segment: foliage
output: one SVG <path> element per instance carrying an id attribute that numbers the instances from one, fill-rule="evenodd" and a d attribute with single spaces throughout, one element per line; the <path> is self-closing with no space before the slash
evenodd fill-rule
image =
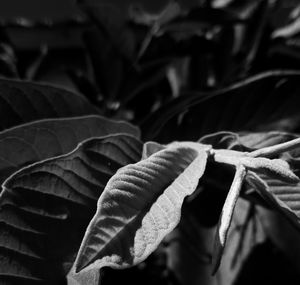
<path id="1" fill-rule="evenodd" d="M 121 282 L 152 284 L 298 284 L 300 272 L 299 220 L 300 216 L 299 111 L 299 5 L 292 1 L 198 1 L 197 5 L 181 1 L 170 1 L 158 12 L 149 13 L 143 6 L 124 2 L 121 6 L 82 0 L 77 3 L 83 13 L 84 21 L 75 23 L 82 28 L 82 46 L 77 60 L 68 61 L 69 50 L 63 50 L 59 68 L 52 63 L 55 52 L 48 47 L 42 47 L 30 60 L 9 41 L 4 25 L 0 40 L 0 129 L 0 279 L 0 284 L 114 284 Z M 31 24 L 26 28 L 35 29 L 38 25 Z"/>

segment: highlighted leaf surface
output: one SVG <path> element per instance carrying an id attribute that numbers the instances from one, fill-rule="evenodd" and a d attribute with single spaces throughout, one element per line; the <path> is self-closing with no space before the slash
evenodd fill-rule
<path id="1" fill-rule="evenodd" d="M 110 266 L 114 268 L 125 268 L 136 264 L 142 261 L 154 251 L 165 235 L 172 231 L 180 221 L 181 208 L 184 198 L 188 195 L 192 194 L 197 187 L 199 179 L 203 174 L 206 166 L 207 156 L 205 149 L 196 149 L 182 144 L 169 145 L 168 147 L 135 164 L 127 166 L 121 169 L 111 178 L 98 202 L 98 209 L 88 228 L 77 257 L 74 269 L 78 272 L 84 269 L 100 268 L 104 266 Z"/>
<path id="2" fill-rule="evenodd" d="M 121 167 L 139 160 L 142 152 L 142 144 L 132 136 L 126 135 L 114 135 L 101 138 L 90 139 L 82 143 L 71 153 L 42 161 L 24 168 L 17 172 L 3 183 L 3 190 L 0 197 L 0 284 L 61 284 L 74 261 L 78 249 L 86 228 L 96 210 L 96 203 L 110 177 Z"/>

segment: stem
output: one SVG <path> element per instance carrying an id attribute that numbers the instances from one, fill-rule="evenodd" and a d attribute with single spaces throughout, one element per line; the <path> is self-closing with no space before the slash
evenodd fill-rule
<path id="1" fill-rule="evenodd" d="M 283 143 L 272 146 L 259 149 L 248 153 L 248 156 L 252 157 L 265 156 L 274 156 L 290 150 L 296 149 L 296 148 L 300 147 L 300 138 L 299 138 Z"/>
<path id="2" fill-rule="evenodd" d="M 231 166 L 237 167 L 240 163 L 242 157 L 246 157 L 244 156 L 247 154 L 239 151 L 223 149 L 210 149 L 209 151 L 209 155 L 215 162 L 228 165 L 233 165 Z"/>

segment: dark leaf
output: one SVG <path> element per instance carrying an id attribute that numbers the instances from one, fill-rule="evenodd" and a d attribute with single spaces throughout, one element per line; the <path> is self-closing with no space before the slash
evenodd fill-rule
<path id="1" fill-rule="evenodd" d="M 0 79 L 0 130 L 2 130 L 25 123 L 41 119 L 64 117 L 72 117 L 99 113 L 96 108 L 89 104 L 85 98 L 77 94 L 65 90 L 50 86 L 23 81 L 17 81 Z"/>
<path id="2" fill-rule="evenodd" d="M 287 26 L 281 27 L 273 31 L 272 36 L 272 43 L 270 46 L 268 53 L 270 60 L 275 59 L 281 58 L 286 62 L 284 66 L 288 66 L 289 65 L 297 67 L 299 63 L 300 57 L 300 23 L 299 16 L 297 16 L 296 19 L 292 19 L 292 21 Z"/>
<path id="3" fill-rule="evenodd" d="M 79 0 L 78 3 L 80 7 L 96 24 L 106 38 L 106 39 L 110 41 L 115 50 L 128 60 L 134 59 L 135 49 L 135 41 L 133 36 L 130 30 L 126 28 L 125 23 L 125 18 L 118 7 L 108 2 L 104 3 L 99 3 L 99 1 Z"/>
<path id="4" fill-rule="evenodd" d="M 156 24 L 157 28 L 158 28 L 174 19 L 181 14 L 182 11 L 180 6 L 178 2 L 172 1 L 167 4 L 163 10 L 158 13 L 149 13 L 143 9 L 143 7 L 137 4 L 134 4 L 129 7 L 129 15 L 130 19 L 136 23 L 146 25 L 151 27 Z"/>
<path id="5" fill-rule="evenodd" d="M 85 230 L 96 209 L 96 202 L 110 177 L 121 167 L 140 160 L 142 149 L 142 143 L 130 135 L 112 135 L 107 137 L 85 140 L 74 150 L 68 154 L 42 161 L 24 168 L 17 172 L 4 182 L 3 189 L 0 199 L 0 257 L 0 281 L 5 284 L 60 284 L 73 262 Z"/>
<path id="6" fill-rule="evenodd" d="M 265 242 L 267 237 L 264 231 L 256 206 L 243 199 L 238 199 L 228 235 L 228 239 L 224 251 L 220 267 L 216 274 L 216 280 L 222 280 L 220 284 L 235 284 L 243 269 L 247 270 L 246 264 L 248 261 L 250 255 L 256 247 Z"/>
<path id="7" fill-rule="evenodd" d="M 40 47 L 39 53 L 37 56 L 26 70 L 25 73 L 25 78 L 28 80 L 38 80 L 40 74 L 41 68 L 48 54 L 49 50 L 47 45 L 44 45 Z"/>
<path id="8" fill-rule="evenodd" d="M 298 110 L 300 105 L 298 82 L 300 78 L 300 73 L 296 71 L 271 71 L 254 76 L 233 85 L 227 88 L 212 92 L 203 93 L 199 92 L 183 94 L 169 103 L 160 108 L 146 119 L 141 125 L 145 140 L 155 139 L 164 142 L 175 140 L 194 140 L 206 134 L 222 130 L 233 131 L 255 131 L 274 130 L 294 132 L 299 130 L 300 119 Z"/>
<path id="9" fill-rule="evenodd" d="M 17 67 L 17 61 L 14 49 L 13 50 L 12 46 L 7 43 L 1 42 L 0 45 L 0 75 L 4 77 L 14 78 L 18 78 L 19 77 Z"/>
<path id="10" fill-rule="evenodd" d="M 67 72 L 73 82 L 79 91 L 81 93 L 92 103 L 97 105 L 101 105 L 100 104 L 103 99 L 103 98 L 97 86 L 82 72 L 78 70 L 71 69 L 67 69 Z"/>
<path id="11" fill-rule="evenodd" d="M 91 28 L 84 33 L 83 37 L 85 45 L 86 45 L 93 69 L 94 73 L 94 78 L 101 92 L 104 96 L 106 100 L 113 100 L 117 95 L 120 90 L 121 85 L 124 74 L 124 70 L 125 66 L 124 58 L 119 54 L 113 46 L 112 43 L 105 38 L 102 32 L 95 28 Z"/>
<path id="12" fill-rule="evenodd" d="M 187 203 L 183 205 L 181 220 L 177 227 L 166 237 L 165 242 L 167 244 L 168 262 L 168 269 L 176 278 L 176 282 L 174 284 L 188 285 L 209 284 L 215 284 L 216 277 L 211 275 L 211 261 L 212 251 L 215 229 L 215 227 L 209 227 L 203 226 L 191 212 L 188 204 Z M 202 202 L 207 203 L 207 200 Z"/>
<path id="13" fill-rule="evenodd" d="M 86 116 L 84 117 L 53 119 L 43 120 L 29 123 L 0 132 L 0 184 L 11 174 L 24 166 L 52 157 L 67 153 L 74 149 L 78 144 L 86 139 L 93 137 L 100 137 L 118 133 L 124 133 L 139 137 L 139 132 L 137 128 L 125 122 L 111 120 L 98 116 Z"/>

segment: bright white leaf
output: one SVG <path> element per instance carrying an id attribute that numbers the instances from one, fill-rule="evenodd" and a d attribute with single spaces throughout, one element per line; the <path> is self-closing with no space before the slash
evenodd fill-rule
<path id="1" fill-rule="evenodd" d="M 125 268 L 139 263 L 146 259 L 157 247 L 164 237 L 173 230 L 180 221 L 181 209 L 184 198 L 194 192 L 197 187 L 199 180 L 203 174 L 206 166 L 207 154 L 205 147 L 198 144 L 190 145 L 183 143 L 171 144 L 166 148 L 135 164 L 128 165 L 121 169 L 111 178 L 98 202 L 98 209 L 87 230 L 78 254 L 75 264 L 75 271 L 88 270 L 94 268 L 98 269 L 104 266 L 109 266 L 115 268 Z"/>

